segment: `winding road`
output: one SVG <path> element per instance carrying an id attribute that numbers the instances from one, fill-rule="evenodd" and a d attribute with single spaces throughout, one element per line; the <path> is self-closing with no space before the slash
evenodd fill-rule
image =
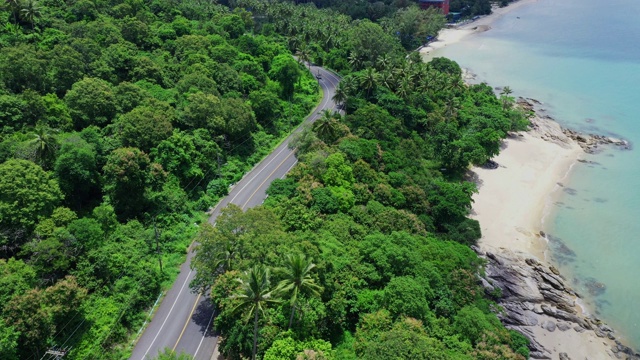
<path id="1" fill-rule="evenodd" d="M 187 259 L 180 269 L 180 274 L 160 304 L 153 318 L 137 342 L 129 359 L 134 360 L 143 360 L 155 358 L 164 348 L 173 349 L 177 354 L 184 352 L 193 356 L 197 360 L 205 360 L 218 359 L 218 338 L 212 325 L 214 312 L 209 302 L 203 296 L 190 292 L 189 284 L 196 274 L 190 268 L 190 262 L 194 255 L 193 249 L 189 249 Z M 208 221 L 214 224 L 221 209 L 230 203 L 236 204 L 244 210 L 261 204 L 266 197 L 266 190 L 273 180 L 284 177 L 297 162 L 294 151 L 289 148 L 289 143 L 295 133 L 300 132 L 303 127 L 299 127 L 269 155 L 258 164 L 235 185 L 227 196 L 218 203 Z M 312 122 L 319 118 L 322 110 L 338 110 L 332 99 L 340 80 L 338 76 L 320 67 L 311 66 L 312 75 L 320 74 L 319 84 L 323 91 L 322 101 L 306 119 L 305 123 Z"/>

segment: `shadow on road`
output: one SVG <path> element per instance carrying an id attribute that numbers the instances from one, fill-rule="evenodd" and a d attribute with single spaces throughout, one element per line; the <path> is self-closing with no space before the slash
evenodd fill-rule
<path id="1" fill-rule="evenodd" d="M 216 336 L 214 329 L 213 322 L 212 320 L 210 325 L 211 317 L 214 311 L 213 304 L 208 300 L 210 299 L 206 299 L 200 303 L 192 316 L 192 319 L 196 325 L 200 326 L 200 332 L 206 337 Z"/>

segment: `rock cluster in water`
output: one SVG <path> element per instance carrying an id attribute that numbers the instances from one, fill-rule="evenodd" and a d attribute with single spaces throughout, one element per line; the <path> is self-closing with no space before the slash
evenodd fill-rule
<path id="1" fill-rule="evenodd" d="M 538 131 L 544 139 L 554 141 L 565 143 L 570 139 L 574 141 L 587 153 L 592 154 L 596 153 L 602 150 L 604 145 L 615 146 L 627 150 L 631 149 L 631 145 L 628 141 L 618 138 L 594 134 L 585 134 L 567 128 L 563 128 L 556 124 L 550 124 L 544 120 L 556 121 L 549 116 L 541 114 L 542 110 L 536 111 L 536 107 L 542 105 L 539 101 L 529 98 L 523 98 L 521 97 L 517 99 L 516 104 L 525 111 L 535 114 L 531 119 L 531 127 L 536 130 L 540 127 L 544 127 L 544 131 Z"/>
<path id="2" fill-rule="evenodd" d="M 563 129 L 563 132 L 570 138 L 577 142 L 582 148 L 586 153 L 593 154 L 599 152 L 601 149 L 601 145 L 611 145 L 620 147 L 628 151 L 631 148 L 629 143 L 625 140 L 605 136 L 601 135 L 587 134 L 583 134 L 569 129 Z"/>
<path id="3" fill-rule="evenodd" d="M 486 260 L 485 274 L 480 280 L 486 293 L 491 296 L 498 294 L 497 302 L 505 310 L 497 315 L 507 327 L 519 331 L 530 340 L 531 359 L 551 359 L 551 352 L 535 340 L 532 327 L 539 326 L 549 332 L 560 331 L 575 331 L 579 333 L 591 331 L 597 336 L 615 341 L 609 354 L 612 358 L 640 360 L 640 355 L 618 341 L 612 329 L 594 316 L 584 316 L 577 311 L 576 300 L 580 296 L 564 283 L 566 282 L 554 266 L 546 266 L 534 259 L 482 251 L 473 245 L 473 250 Z M 566 353 L 559 353 L 560 359 L 570 359 Z"/>

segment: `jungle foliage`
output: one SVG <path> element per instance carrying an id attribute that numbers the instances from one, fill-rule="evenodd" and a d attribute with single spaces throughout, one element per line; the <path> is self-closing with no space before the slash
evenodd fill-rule
<path id="1" fill-rule="evenodd" d="M 480 164 L 495 155 L 507 131 L 520 129 L 527 124 L 508 96 L 498 99 L 487 85 L 465 86 L 458 65 L 442 58 L 426 64 L 404 51 L 445 22 L 438 13 L 407 7 L 379 20 L 354 20 L 333 10 L 289 3 L 239 0 L 232 9 L 209 1 L 91 1 L 19 0 L 6 2 L 0 11 L 0 156 L 0 350 L 5 359 L 38 359 L 49 346 L 73 345 L 67 359 L 125 359 L 140 326 L 163 288 L 171 283 L 193 237 L 201 241 L 194 289 L 210 294 L 221 311 L 215 326 L 225 335 L 220 349 L 231 359 L 256 355 L 264 359 L 329 358 L 341 359 L 436 353 L 455 358 L 516 358 L 526 350 L 522 337 L 501 327 L 474 279 L 482 264 L 468 246 L 480 236 L 478 223 L 466 218 L 475 186 L 462 179 L 469 164 Z M 216 228 L 196 226 L 210 207 L 309 112 L 319 97 L 317 82 L 306 69 L 305 60 L 326 66 L 345 74 L 334 100 L 345 108 L 345 117 L 328 112 L 296 141 L 300 162 L 289 178 L 273 183 L 266 206 L 243 212 L 237 208 L 226 209 Z M 165 352 L 164 358 L 187 357 Z M 416 348 L 400 348 L 410 340 Z"/>
<path id="2" fill-rule="evenodd" d="M 130 341 L 145 320 L 150 307 L 175 276 L 204 212 L 301 121 L 319 99 L 317 81 L 293 58 L 281 36 L 252 34 L 253 20 L 249 13 L 202 1 L 80 1 L 4 1 L 0 13 L 0 233 L 0 359 L 39 359 L 50 346 L 73 346 L 69 359 L 124 358 L 128 352 Z"/>
<path id="3" fill-rule="evenodd" d="M 441 57 L 426 64 L 414 55 L 406 56 L 399 41 L 378 24 L 366 20 L 354 21 L 333 11 L 309 6 L 247 0 L 241 3 L 273 22 L 260 25 L 262 30 L 286 33 L 290 46 L 301 58 L 340 69 L 344 76 L 333 99 L 342 106 L 344 114 L 328 112 L 298 135 L 294 142 L 299 162 L 285 179 L 273 181 L 264 205 L 244 212 L 234 205 L 225 209 L 214 227 L 202 224 L 197 239 L 200 244 L 192 266 L 198 274 L 191 287 L 210 296 L 219 312 L 214 325 L 221 335 L 220 349 L 225 358 L 300 359 L 519 359 L 528 357 L 527 341 L 521 334 L 505 329 L 495 315 L 499 310 L 476 280 L 483 263 L 469 247 L 481 236 L 478 222 L 467 217 L 476 185 L 464 179 L 470 164 L 480 165 L 497 154 L 506 133 L 527 128 L 525 114 L 513 108 L 513 99 L 504 94 L 499 99 L 487 84 L 465 85 L 459 65 Z"/>

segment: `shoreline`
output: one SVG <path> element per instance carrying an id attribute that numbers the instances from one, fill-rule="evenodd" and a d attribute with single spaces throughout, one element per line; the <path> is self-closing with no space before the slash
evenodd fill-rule
<path id="1" fill-rule="evenodd" d="M 573 168 L 591 149 L 574 139 L 575 132 L 564 129 L 552 119 L 535 114 L 529 131 L 513 134 L 503 141 L 501 152 L 493 159 L 499 166 L 493 169 L 476 167 L 469 171 L 471 180 L 478 184 L 479 193 L 474 194 L 471 218 L 479 220 L 483 236 L 473 248 L 479 255 L 487 260 L 486 275 L 481 279 L 487 294 L 494 294 L 497 287 L 502 295 L 496 301 L 506 310 L 498 315 L 506 326 L 522 333 L 531 340 L 532 359 L 615 359 L 623 355 L 635 360 L 639 354 L 619 341 L 625 339 L 591 313 L 578 293 L 572 290 L 563 276 L 550 262 L 546 255 L 549 241 L 543 229 L 545 219 L 552 214 L 550 208 L 561 194 L 563 183 L 570 175 Z M 596 136 L 579 134 L 590 141 L 598 140 Z M 625 142 L 611 139 L 616 146 L 624 146 Z"/>
<path id="2" fill-rule="evenodd" d="M 499 316 L 505 325 L 522 333 L 531 340 L 531 358 L 544 359 L 640 359 L 640 354 L 623 344 L 624 338 L 589 312 L 595 310 L 569 287 L 566 280 L 551 263 L 548 254 L 550 250 L 548 237 L 543 230 L 545 222 L 553 217 L 553 205 L 562 195 L 563 183 L 567 182 L 575 165 L 587 154 L 598 151 L 599 145 L 608 144 L 628 148 L 629 144 L 622 140 L 583 135 L 561 127 L 552 119 L 533 109 L 538 102 L 532 99 L 519 99 L 518 104 L 528 110 L 534 110 L 533 126 L 528 132 L 510 135 L 504 142 L 499 155 L 492 159 L 500 165 L 497 169 L 474 168 L 470 173 L 471 180 L 478 184 L 479 193 L 474 195 L 471 218 L 479 221 L 483 236 L 473 248 L 479 255 L 487 260 L 486 274 L 481 280 L 487 294 L 494 294 L 497 287 L 503 294 L 497 301 L 505 311 Z M 440 49 L 475 34 L 490 30 L 493 23 L 515 9 L 538 2 L 538 0 L 520 0 L 504 8 L 498 8 L 490 15 L 452 29 L 443 29 L 438 35 L 437 40 L 418 50 L 427 62 Z M 466 73 L 467 81 L 473 80 L 473 74 Z"/>
<path id="3" fill-rule="evenodd" d="M 472 34 L 484 32 L 490 30 L 493 23 L 510 12 L 523 6 L 529 5 L 538 2 L 538 0 L 518 0 L 504 7 L 494 7 L 491 14 L 483 16 L 476 20 L 456 26 L 455 28 L 446 28 L 441 30 L 434 41 L 425 46 L 419 48 L 419 52 L 423 58 L 428 58 L 432 52 L 436 50 L 458 42 Z"/>

